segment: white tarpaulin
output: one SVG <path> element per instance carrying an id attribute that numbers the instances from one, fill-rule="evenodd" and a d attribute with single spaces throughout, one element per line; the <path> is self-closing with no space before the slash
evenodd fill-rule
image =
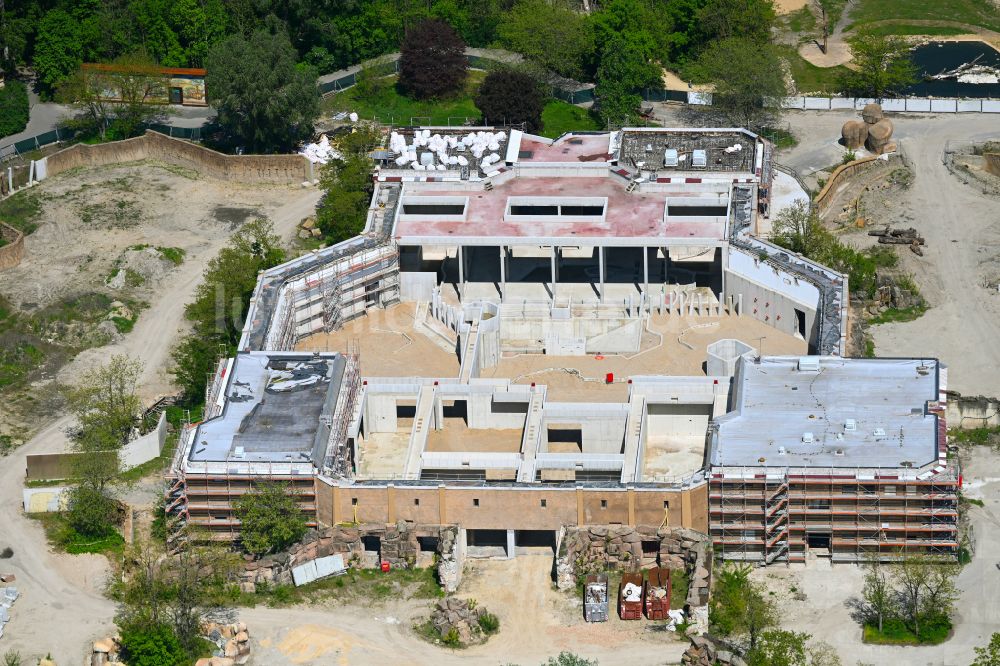
<path id="1" fill-rule="evenodd" d="M 295 586 L 300 586 L 331 575 L 340 574 L 346 571 L 343 555 L 339 554 L 316 559 L 292 568 L 292 575 Z"/>

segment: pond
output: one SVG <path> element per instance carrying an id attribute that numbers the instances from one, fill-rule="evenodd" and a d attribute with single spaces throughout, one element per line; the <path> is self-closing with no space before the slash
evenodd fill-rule
<path id="1" fill-rule="evenodd" d="M 934 75 L 951 70 L 963 64 L 975 61 L 977 65 L 984 65 L 1000 69 L 1000 52 L 982 41 L 936 41 L 919 46 L 913 50 L 913 60 L 917 67 L 921 81 L 905 90 L 907 95 L 914 96 L 985 98 L 1000 98 L 1000 83 L 963 83 L 954 78 L 942 80 L 924 80 L 924 77 Z"/>

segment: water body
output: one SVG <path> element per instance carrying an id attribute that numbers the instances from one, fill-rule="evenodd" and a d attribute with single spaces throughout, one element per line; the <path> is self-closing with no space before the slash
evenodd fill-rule
<path id="1" fill-rule="evenodd" d="M 912 52 L 914 62 L 917 66 L 919 77 L 938 74 L 979 58 L 976 64 L 1000 67 L 1000 52 L 983 42 L 977 41 L 961 41 L 959 42 L 931 42 L 918 47 Z M 983 84 L 961 83 L 954 79 L 943 80 L 921 81 L 905 90 L 905 94 L 910 96 L 927 97 L 1000 98 L 1000 84 Z"/>

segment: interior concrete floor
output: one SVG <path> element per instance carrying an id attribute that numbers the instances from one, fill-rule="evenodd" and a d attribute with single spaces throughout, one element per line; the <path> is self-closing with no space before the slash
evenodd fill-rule
<path id="1" fill-rule="evenodd" d="M 463 419 L 453 418 L 446 420 L 444 428 L 440 430 L 430 429 L 425 450 L 433 452 L 471 452 L 516 453 L 520 451 L 523 434 L 523 429 L 469 429 Z"/>

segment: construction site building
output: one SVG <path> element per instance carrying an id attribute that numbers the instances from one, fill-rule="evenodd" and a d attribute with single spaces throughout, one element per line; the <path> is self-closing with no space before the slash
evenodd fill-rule
<path id="1" fill-rule="evenodd" d="M 637 129 L 565 135 L 556 140 L 495 128 L 418 128 L 391 132 L 373 175 L 374 193 L 365 229 L 357 238 L 314 251 L 261 274 L 235 358 L 221 360 L 209 387 L 206 420 L 183 431 L 166 502 L 171 513 L 223 540 L 239 539 L 235 499 L 264 480 L 285 480 L 312 524 L 411 522 L 459 526 L 463 552 L 516 552 L 519 544 L 555 544 L 566 525 L 683 526 L 714 535 L 725 557 L 735 556 L 726 506 L 711 493 L 730 493 L 729 476 L 754 466 L 751 460 L 733 460 L 725 423 L 768 412 L 745 398 L 754 370 L 804 357 L 822 365 L 821 377 L 844 375 L 822 400 L 855 393 L 871 362 L 845 359 L 847 277 L 754 236 L 760 216 L 769 214 L 775 169 L 769 143 L 743 129 Z M 774 541 L 772 472 L 740 473 L 743 488 L 762 479 L 761 541 Z M 796 502 L 788 501 L 784 552 L 761 549 L 760 562 L 792 557 L 810 543 L 792 518 Z M 805 455 L 780 469 L 785 486 L 797 488 L 798 469 L 837 467 Z M 905 423 L 907 447 L 939 447 L 944 435 Z M 759 441 L 787 415 L 776 402 L 770 417 L 753 423 Z M 923 462 L 914 457 L 887 466 L 883 474 L 923 474 Z M 922 382 L 904 385 L 900 398 L 925 407 Z M 942 530 L 887 530 L 896 539 L 915 540 Z M 739 536 L 744 559 L 754 559 L 749 526 Z M 844 461 L 864 459 L 864 446 L 845 450 Z M 837 558 L 844 553 L 838 531 L 829 544 Z M 859 495 L 870 487 L 858 462 Z M 937 381 L 939 365 L 929 360 L 923 367 Z M 746 510 L 732 525 L 750 522 L 751 501 Z M 929 509 L 943 504 L 928 490 Z"/>

